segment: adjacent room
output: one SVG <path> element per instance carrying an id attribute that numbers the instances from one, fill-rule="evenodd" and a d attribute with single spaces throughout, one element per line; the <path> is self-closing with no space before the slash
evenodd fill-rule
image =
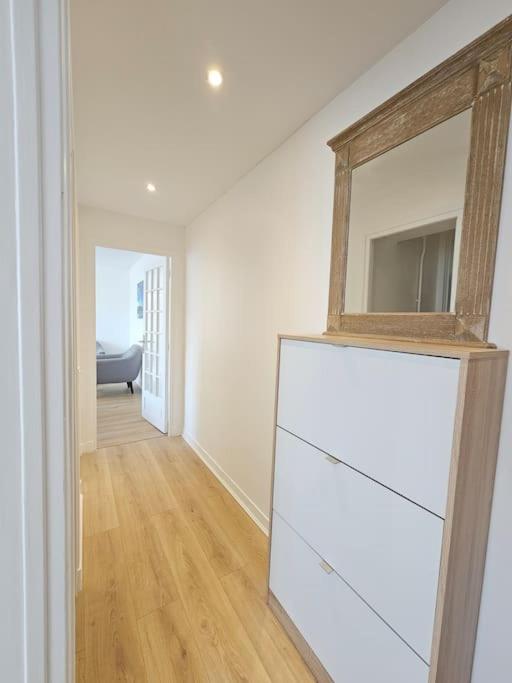
<path id="1" fill-rule="evenodd" d="M 167 432 L 167 377 L 166 366 L 168 327 L 167 304 L 168 266 L 166 257 L 122 250 L 97 247 L 95 259 L 96 337 L 97 425 L 97 447 L 101 448 L 158 437 Z"/>

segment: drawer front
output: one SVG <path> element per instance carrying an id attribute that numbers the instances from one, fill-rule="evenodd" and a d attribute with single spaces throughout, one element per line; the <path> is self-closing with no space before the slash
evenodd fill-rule
<path id="1" fill-rule="evenodd" d="M 445 517 L 445 512 L 460 364 L 459 360 L 287 340 L 282 340 L 279 384 L 278 425 L 282 427 L 439 515 Z"/>
<path id="2" fill-rule="evenodd" d="M 334 681 L 362 683 L 427 683 L 429 668 L 347 585 L 334 571 L 328 575 L 320 565 L 321 559 L 275 512 L 273 518 L 270 588 Z"/>
<path id="3" fill-rule="evenodd" d="M 386 488 L 341 463 L 333 464 L 326 455 L 278 427 L 277 432 L 273 507 L 337 572 L 423 659 L 429 662 L 437 591 L 443 528 L 442 520 Z"/>

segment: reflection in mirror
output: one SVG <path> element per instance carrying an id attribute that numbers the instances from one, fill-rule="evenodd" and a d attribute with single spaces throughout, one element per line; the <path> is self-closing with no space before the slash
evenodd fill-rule
<path id="1" fill-rule="evenodd" d="M 345 311 L 351 313 L 374 312 L 441 312 L 454 310 L 457 273 L 467 165 L 470 142 L 470 109 L 355 169 L 352 178 L 345 300 Z"/>
<path id="2" fill-rule="evenodd" d="M 370 254 L 368 312 L 424 311 L 449 311 L 451 306 L 451 297 L 453 260 L 456 226 L 456 219 L 453 218 L 412 229 L 408 229 L 382 237 L 370 238 Z"/>

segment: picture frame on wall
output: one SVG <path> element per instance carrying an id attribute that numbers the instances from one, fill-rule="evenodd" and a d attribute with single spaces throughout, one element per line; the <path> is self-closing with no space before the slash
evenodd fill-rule
<path id="1" fill-rule="evenodd" d="M 137 283 L 137 319 L 143 319 L 144 299 L 144 283 L 142 279 L 141 281 Z"/>

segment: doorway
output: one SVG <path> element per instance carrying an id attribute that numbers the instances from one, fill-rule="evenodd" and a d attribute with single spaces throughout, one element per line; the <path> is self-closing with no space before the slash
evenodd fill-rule
<path id="1" fill-rule="evenodd" d="M 96 407 L 96 439 L 98 448 L 113 446 L 160 437 L 168 432 L 169 362 L 169 259 L 160 255 L 96 246 L 95 251 Z"/>

